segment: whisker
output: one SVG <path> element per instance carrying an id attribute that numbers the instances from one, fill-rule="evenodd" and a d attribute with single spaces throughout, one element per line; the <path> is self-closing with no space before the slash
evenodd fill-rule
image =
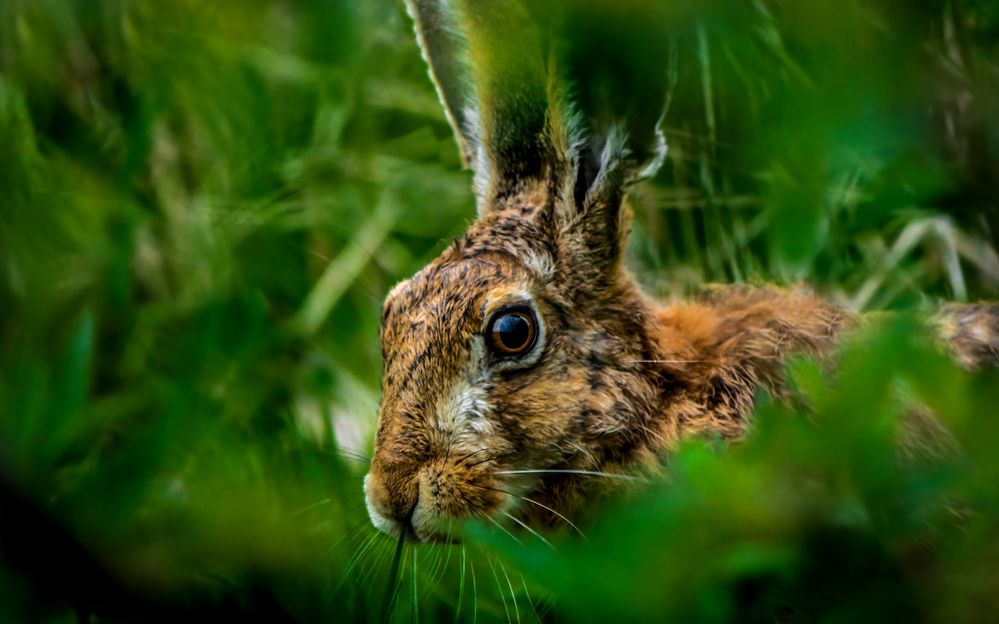
<path id="1" fill-rule="evenodd" d="M 438 582 L 443 579 L 449 570 L 450 560 L 453 549 L 450 544 L 445 544 L 441 546 L 445 551 L 444 561 L 441 567 L 440 576 Z M 451 522 L 450 519 L 447 534 L 450 539 L 451 533 Z"/>
<path id="2" fill-rule="evenodd" d="M 371 557 L 366 570 L 363 574 L 358 574 L 358 587 L 369 587 L 369 581 L 381 573 L 383 567 L 387 560 L 391 560 L 394 548 L 390 548 L 386 549 L 378 547 L 376 553 Z"/>
<path id="3" fill-rule="evenodd" d="M 521 545 L 523 544 L 516 536 L 507 529 L 500 524 L 500 523 L 490 516 L 483 514 L 481 515 L 488 520 L 498 528 L 505 533 L 510 537 L 516 542 Z"/>
<path id="4" fill-rule="evenodd" d="M 497 585 L 497 589 L 504 608 L 508 624 L 512 624 L 512 621 L 510 617 L 510 613 L 500 580 L 496 572 L 496 568 L 493 564 L 493 560 L 491 559 L 487 559 Z"/>
<path id="5" fill-rule="evenodd" d="M 349 544 L 353 542 L 364 533 L 367 528 L 367 524 L 362 524 L 346 533 L 327 547 L 321 556 L 325 557 L 329 555 L 342 543 L 349 540 Z"/>
<path id="6" fill-rule="evenodd" d="M 419 606 L 417 564 L 417 555 L 418 549 L 414 548 L 411 549 L 412 555 L 412 598 L 413 602 L 412 606 L 413 610 L 413 621 L 419 621 Z"/>
<path id="7" fill-rule="evenodd" d="M 424 574 L 425 585 L 424 594 L 436 587 L 446 572 L 447 559 L 445 555 L 449 555 L 450 549 L 445 545 L 435 544 L 431 546 L 431 551 L 435 554 L 433 562 L 430 567 L 430 572 Z"/>
<path id="8" fill-rule="evenodd" d="M 562 520 L 578 533 L 584 539 L 586 539 L 586 535 L 572 522 L 562 514 L 548 506 L 529 498 L 517 495 L 513 495 L 523 500 L 544 509 L 553 514 Z"/>
<path id="9" fill-rule="evenodd" d="M 542 617 L 538 612 L 533 600 L 530 595 L 526 580 L 522 573 L 520 574 L 520 578 L 522 582 L 522 585 L 525 591 L 525 596 L 537 622 L 541 622 L 544 621 Z"/>
<path id="10" fill-rule="evenodd" d="M 468 468 L 472 468 L 486 462 L 496 459 L 496 456 L 490 456 L 476 462 L 467 465 L 466 467 Z"/>
<path id="11" fill-rule="evenodd" d="M 548 546 L 554 550 L 557 550 L 551 542 L 545 538 L 539 533 L 530 527 L 525 523 L 514 516 L 506 512 L 502 512 L 504 516 L 505 516 L 511 520 L 536 537 Z"/>
<path id="12" fill-rule="evenodd" d="M 458 459 L 457 459 L 455 463 L 460 463 L 471 457 L 475 455 L 490 450 L 487 448 L 482 448 L 472 452 L 465 455 Z"/>
<path id="13" fill-rule="evenodd" d="M 371 458 L 362 452 L 346 448 L 338 447 L 336 450 L 337 454 L 344 458 L 366 463 L 370 463 Z"/>
<path id="14" fill-rule="evenodd" d="M 477 624 L 477 616 L 478 612 L 477 607 L 477 583 L 474 568 L 474 561 L 470 559 L 468 562 L 471 574 L 473 599 L 473 609 L 472 613 L 473 617 L 473 624 Z"/>
<path id="15" fill-rule="evenodd" d="M 307 512 L 324 505 L 328 504 L 332 502 L 332 498 L 327 498 L 314 503 L 302 508 L 289 514 L 287 518 L 292 518 Z"/>
<path id="16" fill-rule="evenodd" d="M 459 580 L 459 585 L 457 602 L 454 617 L 453 624 L 457 624 L 460 618 L 462 603 L 465 590 L 466 578 L 466 560 L 467 554 L 465 545 L 461 545 L 461 558 L 459 566 L 460 573 Z M 449 520 L 449 535 L 452 530 L 452 521 Z"/>
<path id="17" fill-rule="evenodd" d="M 639 360 L 626 360 L 627 363 L 700 363 L 707 363 L 707 360 L 685 359 L 670 360 L 662 359 L 641 359 Z"/>
<path id="18" fill-rule="evenodd" d="M 515 470 L 497 471 L 493 474 L 506 475 L 531 474 L 570 474 L 586 476 L 592 476 L 618 479 L 639 482 L 645 482 L 645 480 L 637 477 L 626 475 L 601 472 L 597 471 L 564 469 L 524 469 L 520 470 Z"/>
<path id="19" fill-rule="evenodd" d="M 481 487 L 502 493 L 514 497 L 518 499 L 535 505 L 550 512 L 562 520 L 578 533 L 582 537 L 586 539 L 585 535 L 575 524 L 562 514 L 548 506 L 530 498 L 519 495 L 501 488 L 495 488 L 482 485 Z"/>
<path id="20" fill-rule="evenodd" d="M 506 580 L 508 585 L 518 624 L 521 622 L 521 617 L 513 586 L 507 573 L 501 561 L 497 560 L 497 562 Z"/>
<path id="21" fill-rule="evenodd" d="M 366 539 L 351 558 L 343 573 L 340 581 L 337 586 L 337 591 L 352 577 L 352 573 L 357 566 L 363 559 L 363 558 L 378 540 L 378 534 L 372 534 Z"/>

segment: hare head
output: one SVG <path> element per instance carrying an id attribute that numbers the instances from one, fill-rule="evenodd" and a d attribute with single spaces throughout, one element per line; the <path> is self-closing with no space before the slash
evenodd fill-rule
<path id="1" fill-rule="evenodd" d="M 474 169 L 479 216 L 466 233 L 419 273 L 392 289 L 384 304 L 381 336 L 384 367 L 375 452 L 364 486 L 372 523 L 389 534 L 405 533 L 418 540 L 447 540 L 451 523 L 461 519 L 555 513 L 577 493 L 570 471 L 591 469 L 601 458 L 630 455 L 643 434 L 642 421 L 656 399 L 657 383 L 643 366 L 655 347 L 643 338 L 652 310 L 621 263 L 630 218 L 622 202 L 627 184 L 654 169 L 665 148 L 656 129 L 663 99 L 644 119 L 633 113 L 628 137 L 618 124 L 604 127 L 570 108 L 559 58 L 534 19 L 515 1 L 482 3 L 412 0 L 406 3 L 465 161 Z"/>

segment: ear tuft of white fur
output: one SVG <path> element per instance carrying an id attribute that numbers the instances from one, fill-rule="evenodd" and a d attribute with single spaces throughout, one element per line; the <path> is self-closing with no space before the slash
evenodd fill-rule
<path id="1" fill-rule="evenodd" d="M 661 128 L 661 118 L 655 129 L 655 145 L 652 151 L 652 157 L 647 164 L 639 170 L 633 180 L 638 181 L 644 180 L 654 177 L 662 166 L 668 153 L 668 145 L 666 141 L 665 135 Z"/>
<path id="2" fill-rule="evenodd" d="M 624 167 L 629 153 L 627 146 L 627 134 L 620 124 L 614 124 L 608 132 L 603 145 L 600 156 L 597 175 L 586 192 L 584 203 L 588 202 L 596 196 L 607 190 L 606 186 L 613 176 L 620 172 L 620 168 Z M 620 184 L 622 181 L 613 181 L 612 184 Z"/>

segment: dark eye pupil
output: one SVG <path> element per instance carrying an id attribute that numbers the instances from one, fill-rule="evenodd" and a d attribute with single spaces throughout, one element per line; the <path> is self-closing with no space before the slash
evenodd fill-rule
<path id="1" fill-rule="evenodd" d="M 532 328 L 529 320 L 520 314 L 508 314 L 497 319 L 493 327 L 494 339 L 498 346 L 508 351 L 518 351 L 526 348 L 532 337 Z"/>

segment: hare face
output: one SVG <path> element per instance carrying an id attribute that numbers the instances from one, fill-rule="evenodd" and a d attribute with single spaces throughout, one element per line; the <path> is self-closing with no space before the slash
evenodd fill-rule
<path id="1" fill-rule="evenodd" d="M 581 288 L 552 279 L 558 265 L 540 245 L 513 253 L 501 244 L 505 219 L 496 218 L 480 224 L 424 270 L 394 289 L 385 302 L 382 325 L 384 368 L 381 403 L 375 453 L 364 487 L 373 524 L 394 536 L 403 531 L 423 542 L 447 539 L 452 521 L 471 518 L 530 514 L 525 499 L 557 510 L 567 490 L 564 484 L 520 471 L 591 466 L 595 438 L 607 447 L 626 443 L 636 404 L 653 391 L 639 382 L 642 354 L 636 348 L 632 313 L 591 298 L 586 311 L 576 308 L 588 298 Z M 523 225 L 509 228 L 511 246 L 542 239 Z"/>
<path id="2" fill-rule="evenodd" d="M 426 540 L 443 539 L 452 520 L 475 517 L 556 515 L 580 498 L 579 471 L 639 457 L 652 431 L 648 425 L 661 383 L 645 363 L 657 357 L 649 329 L 656 321 L 654 310 L 620 266 L 628 219 L 620 204 L 628 184 L 653 172 L 666 150 L 658 124 L 664 102 L 645 95 L 666 93 L 659 67 L 650 72 L 640 98 L 625 103 L 631 118 L 627 128 L 608 117 L 622 102 L 591 103 L 599 114 L 590 120 L 569 101 L 566 78 L 576 66 L 548 36 L 550 17 L 518 3 L 501 2 L 485 11 L 478 3 L 407 0 L 406 4 L 466 166 L 473 169 L 478 218 L 465 235 L 432 264 L 393 291 L 386 302 L 382 333 L 384 376 L 375 452 L 364 490 L 374 524 L 389 533 Z"/>

